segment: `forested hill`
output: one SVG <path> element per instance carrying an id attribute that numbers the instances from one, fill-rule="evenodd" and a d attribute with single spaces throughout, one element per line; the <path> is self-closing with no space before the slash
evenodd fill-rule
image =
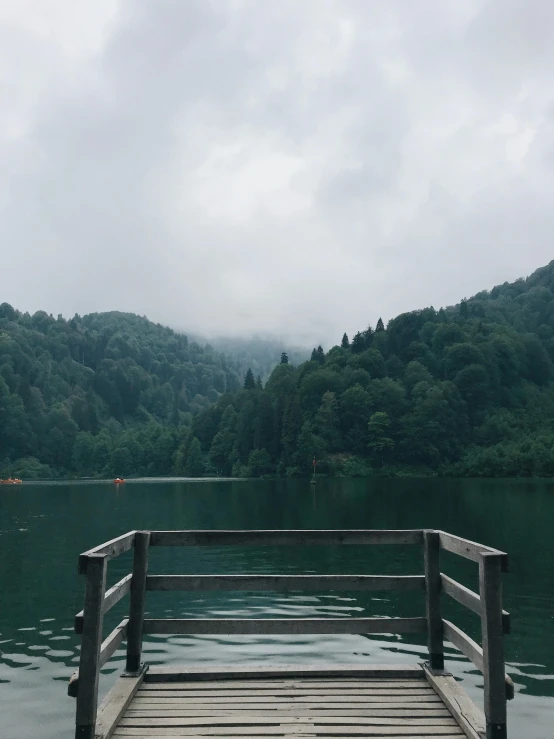
<path id="1" fill-rule="evenodd" d="M 41 311 L 33 315 L 23 314 L 5 303 L 0 306 L 0 476 L 17 475 L 25 478 L 57 475 L 134 474 L 169 474 L 172 470 L 175 451 L 194 414 L 213 403 L 225 392 L 233 392 L 242 387 L 242 379 L 221 353 L 187 340 L 186 336 L 132 314 L 114 312 L 88 315 L 67 320 L 52 317 Z"/>
<path id="2" fill-rule="evenodd" d="M 499 286 L 445 310 L 426 309 L 399 315 L 385 327 L 381 321 L 332 348 L 326 355 L 321 349 L 314 350 L 311 360 L 296 367 L 284 363 L 275 368 L 263 391 L 249 378 L 248 389 L 223 396 L 216 405 L 195 416 L 191 432 L 178 451 L 178 469 L 197 474 L 211 470 L 233 475 L 310 475 L 314 454 L 320 471 L 345 474 L 436 473 L 485 476 L 554 475 L 554 261 L 525 280 Z"/>

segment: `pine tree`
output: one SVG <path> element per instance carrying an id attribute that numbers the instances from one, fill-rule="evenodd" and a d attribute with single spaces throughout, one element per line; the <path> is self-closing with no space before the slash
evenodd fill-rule
<path id="1" fill-rule="evenodd" d="M 321 364 L 323 364 L 325 360 L 325 354 L 321 346 L 322 345 L 319 345 L 316 352 L 316 360 Z"/>
<path id="2" fill-rule="evenodd" d="M 261 390 L 263 389 L 263 385 L 262 380 L 260 375 L 258 375 L 256 379 L 256 387 L 257 389 Z"/>
<path id="3" fill-rule="evenodd" d="M 359 332 L 355 334 L 355 335 L 352 341 L 352 350 L 356 353 L 360 353 L 364 351 L 365 347 L 365 341 L 363 335 Z"/>
<path id="4" fill-rule="evenodd" d="M 380 332 L 385 330 L 383 322 L 381 317 L 380 317 L 377 322 L 375 330 L 375 332 Z"/>
<path id="5" fill-rule="evenodd" d="M 467 319 L 469 315 L 468 305 L 467 304 L 467 300 L 463 299 L 460 304 L 460 315 L 463 319 Z"/>
<path id="6" fill-rule="evenodd" d="M 312 351 L 310 359 L 310 361 L 318 361 L 318 357 L 316 349 L 314 348 Z"/>
<path id="7" fill-rule="evenodd" d="M 366 348 L 370 348 L 373 341 L 373 331 L 370 325 L 363 333 L 363 335 L 365 346 Z"/>
<path id="8" fill-rule="evenodd" d="M 341 347 L 345 349 L 346 349 L 350 347 L 350 344 L 348 336 L 346 333 L 344 333 L 342 338 Z"/>
<path id="9" fill-rule="evenodd" d="M 280 363 L 283 364 L 288 364 L 289 362 L 288 354 L 286 352 L 282 352 L 281 357 Z"/>
<path id="10" fill-rule="evenodd" d="M 244 385 L 244 389 L 247 390 L 251 390 L 255 389 L 256 386 L 253 373 L 251 369 L 249 367 L 248 369 L 245 376 Z"/>

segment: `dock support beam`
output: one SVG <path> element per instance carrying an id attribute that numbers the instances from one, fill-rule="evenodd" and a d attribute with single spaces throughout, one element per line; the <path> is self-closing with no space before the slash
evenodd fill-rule
<path id="1" fill-rule="evenodd" d="M 426 608 L 428 639 L 429 663 L 432 670 L 444 670 L 443 632 L 443 626 L 441 608 L 441 579 L 439 559 L 440 545 L 439 531 L 426 530 L 423 532 L 424 538 L 424 558 L 426 593 Z"/>
<path id="2" fill-rule="evenodd" d="M 148 556 L 150 541 L 150 532 L 144 531 L 137 531 L 135 535 L 134 548 L 134 558 L 131 585 L 129 620 L 127 631 L 127 650 L 126 669 L 127 673 L 135 674 L 139 672 L 140 668 L 145 604 L 146 582 L 148 567 Z"/>
<path id="3" fill-rule="evenodd" d="M 507 739 L 507 716 L 502 614 L 501 555 L 489 553 L 480 553 L 479 578 L 482 606 L 482 638 L 484 671 L 484 704 L 486 723 L 486 739 Z"/>
<path id="4" fill-rule="evenodd" d="M 79 670 L 79 680 L 77 696 L 76 717 L 76 728 L 75 739 L 94 739 L 98 694 L 99 663 L 102 638 L 103 616 L 103 605 L 106 583 L 107 559 L 104 554 L 92 554 L 87 557 L 86 566 L 86 579 L 85 600 L 83 616 L 83 626 Z"/>

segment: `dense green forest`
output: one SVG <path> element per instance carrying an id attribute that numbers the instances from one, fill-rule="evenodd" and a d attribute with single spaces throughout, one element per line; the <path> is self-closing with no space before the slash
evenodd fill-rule
<path id="1" fill-rule="evenodd" d="M 314 455 L 318 461 L 318 471 L 329 474 L 359 475 L 374 474 L 444 474 L 482 476 L 554 476 L 554 261 L 527 278 L 480 293 L 454 307 L 437 310 L 429 308 L 399 315 L 385 326 L 381 320 L 349 339 L 345 334 L 340 345 L 325 353 L 321 347 L 315 348 L 309 361 L 295 367 L 285 361 L 275 368 L 263 390 L 250 373 L 242 391 L 224 394 L 215 405 L 194 416 L 192 427 L 176 454 L 174 471 L 191 474 L 216 473 L 246 476 L 310 474 Z"/>
<path id="2" fill-rule="evenodd" d="M 102 474 L 167 474 L 172 471 L 175 452 L 194 415 L 215 402 L 225 393 L 237 391 L 242 385 L 238 371 L 239 363 L 228 362 L 224 356 L 208 346 L 202 347 L 185 336 L 135 315 L 115 312 L 89 315 L 68 320 L 53 317 L 41 311 L 31 315 L 17 311 L 5 303 L 0 306 L 0 474 L 28 478 L 72 475 L 87 476 Z"/>
<path id="3" fill-rule="evenodd" d="M 133 314 L 105 313 L 65 319 L 40 312 L 31 315 L 0 305 L 0 475 L 30 478 L 119 475 L 309 475 L 316 457 L 318 473 L 347 475 L 434 474 L 485 476 L 554 475 L 554 261 L 525 280 L 499 286 L 446 309 L 429 308 L 402 314 L 385 325 L 381 320 L 329 350 L 315 347 L 309 360 L 296 365 L 277 343 L 267 346 L 261 341 L 227 343 L 228 356 Z M 264 386 L 262 379 L 279 359 Z"/>

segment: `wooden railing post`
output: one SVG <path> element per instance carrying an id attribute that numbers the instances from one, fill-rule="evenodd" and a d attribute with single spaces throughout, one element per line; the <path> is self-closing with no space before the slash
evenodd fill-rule
<path id="1" fill-rule="evenodd" d="M 429 661 L 432 670 L 444 670 L 443 631 L 443 626 L 441 608 L 441 582 L 439 556 L 440 550 L 440 539 L 438 531 L 424 530 L 424 557 L 426 592 L 426 607 Z"/>
<path id="2" fill-rule="evenodd" d="M 106 582 L 107 558 L 102 554 L 92 554 L 87 557 L 86 566 L 86 584 L 79 672 L 76 713 L 76 739 L 94 739 L 98 696 L 99 661 L 102 638 L 103 616 L 103 604 Z"/>
<path id="3" fill-rule="evenodd" d="M 129 620 L 127 631 L 127 648 L 126 673 L 136 673 L 140 670 L 145 604 L 146 582 L 148 567 L 148 555 L 150 540 L 150 532 L 144 531 L 137 531 L 135 535 L 133 569 L 131 583 Z"/>
<path id="4" fill-rule="evenodd" d="M 500 555 L 482 552 L 480 556 L 479 571 L 480 594 L 482 605 L 482 638 L 484 669 L 484 709 L 486 721 L 486 739 L 507 739 L 505 670 L 502 615 L 502 590 L 501 581 L 502 561 Z"/>

